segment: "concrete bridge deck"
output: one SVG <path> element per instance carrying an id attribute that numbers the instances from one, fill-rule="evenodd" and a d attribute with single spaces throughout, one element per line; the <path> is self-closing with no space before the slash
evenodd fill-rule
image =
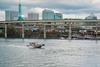
<path id="1" fill-rule="evenodd" d="M 26 21 L 0 21 L 0 23 L 22 23 L 20 22 L 25 23 L 35 23 L 38 22 L 36 23 L 47 22 L 53 22 L 51 23 L 58 22 L 73 22 L 71 23 L 76 22 L 100 22 L 100 20 L 86 20 L 82 19 L 84 20 L 38 20 Z"/>

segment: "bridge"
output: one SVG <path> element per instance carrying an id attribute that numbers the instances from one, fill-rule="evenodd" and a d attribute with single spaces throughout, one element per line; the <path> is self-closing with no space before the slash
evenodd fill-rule
<path id="1" fill-rule="evenodd" d="M 85 20 L 81 19 L 83 20 L 41 20 L 27 21 L 0 21 L 0 24 L 3 24 L 4 25 L 5 33 L 5 38 L 7 38 L 7 25 L 10 24 L 17 24 L 15 23 L 21 24 L 22 32 L 22 38 L 24 38 L 24 34 L 25 36 L 24 31 L 26 25 L 38 25 L 43 26 L 44 35 L 43 35 L 45 40 L 46 36 L 46 26 L 68 26 L 69 28 L 69 34 L 68 38 L 71 39 L 71 35 L 72 31 L 71 32 L 72 27 L 77 27 L 81 26 L 90 27 L 95 27 L 96 29 L 96 34 L 97 32 L 97 27 L 100 27 L 100 20 Z M 88 24 L 95 23 L 92 25 L 85 25 L 82 23 L 90 23 Z M 95 25 L 94 26 L 94 24 L 95 24 Z"/>

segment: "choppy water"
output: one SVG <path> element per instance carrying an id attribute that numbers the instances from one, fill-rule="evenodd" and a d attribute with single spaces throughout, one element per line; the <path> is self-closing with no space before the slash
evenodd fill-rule
<path id="1" fill-rule="evenodd" d="M 100 67 L 100 41 L 86 40 L 74 40 L 70 41 L 66 40 L 48 40 L 28 39 L 20 40 L 22 39 L 10 39 L 6 40 L 4 39 L 0 39 L 0 67 Z M 45 47 L 44 47 L 41 49 L 30 49 L 25 46 L 30 42 L 32 42 L 32 41 L 36 42 L 45 43 Z"/>

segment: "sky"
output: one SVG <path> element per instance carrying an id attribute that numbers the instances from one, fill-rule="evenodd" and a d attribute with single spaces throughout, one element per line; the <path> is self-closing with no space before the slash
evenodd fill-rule
<path id="1" fill-rule="evenodd" d="M 26 14 L 29 12 L 35 12 L 40 14 L 40 18 L 41 18 L 41 14 L 44 9 L 49 9 L 54 11 L 55 12 L 59 12 L 63 14 L 64 18 L 81 18 L 83 19 L 90 14 L 93 13 L 99 18 L 100 18 L 100 6 L 99 8 L 100 4 L 100 0 L 21 0 L 22 6 L 23 15 L 27 16 Z M 18 6 L 19 0 L 0 0 L 0 20 L 4 20 L 5 16 L 5 10 L 14 10 L 18 11 Z"/>

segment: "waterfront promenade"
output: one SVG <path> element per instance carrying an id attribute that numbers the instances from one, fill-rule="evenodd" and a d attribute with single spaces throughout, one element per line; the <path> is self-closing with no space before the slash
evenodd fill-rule
<path id="1" fill-rule="evenodd" d="M 35 38 L 40 39 L 38 38 L 44 39 L 48 38 L 53 39 L 58 39 L 64 37 L 62 38 L 69 39 L 99 39 L 100 35 L 100 20 L 38 20 L 36 21 L 0 21 L 0 36 L 4 38 L 4 37 L 7 38 Z"/>

